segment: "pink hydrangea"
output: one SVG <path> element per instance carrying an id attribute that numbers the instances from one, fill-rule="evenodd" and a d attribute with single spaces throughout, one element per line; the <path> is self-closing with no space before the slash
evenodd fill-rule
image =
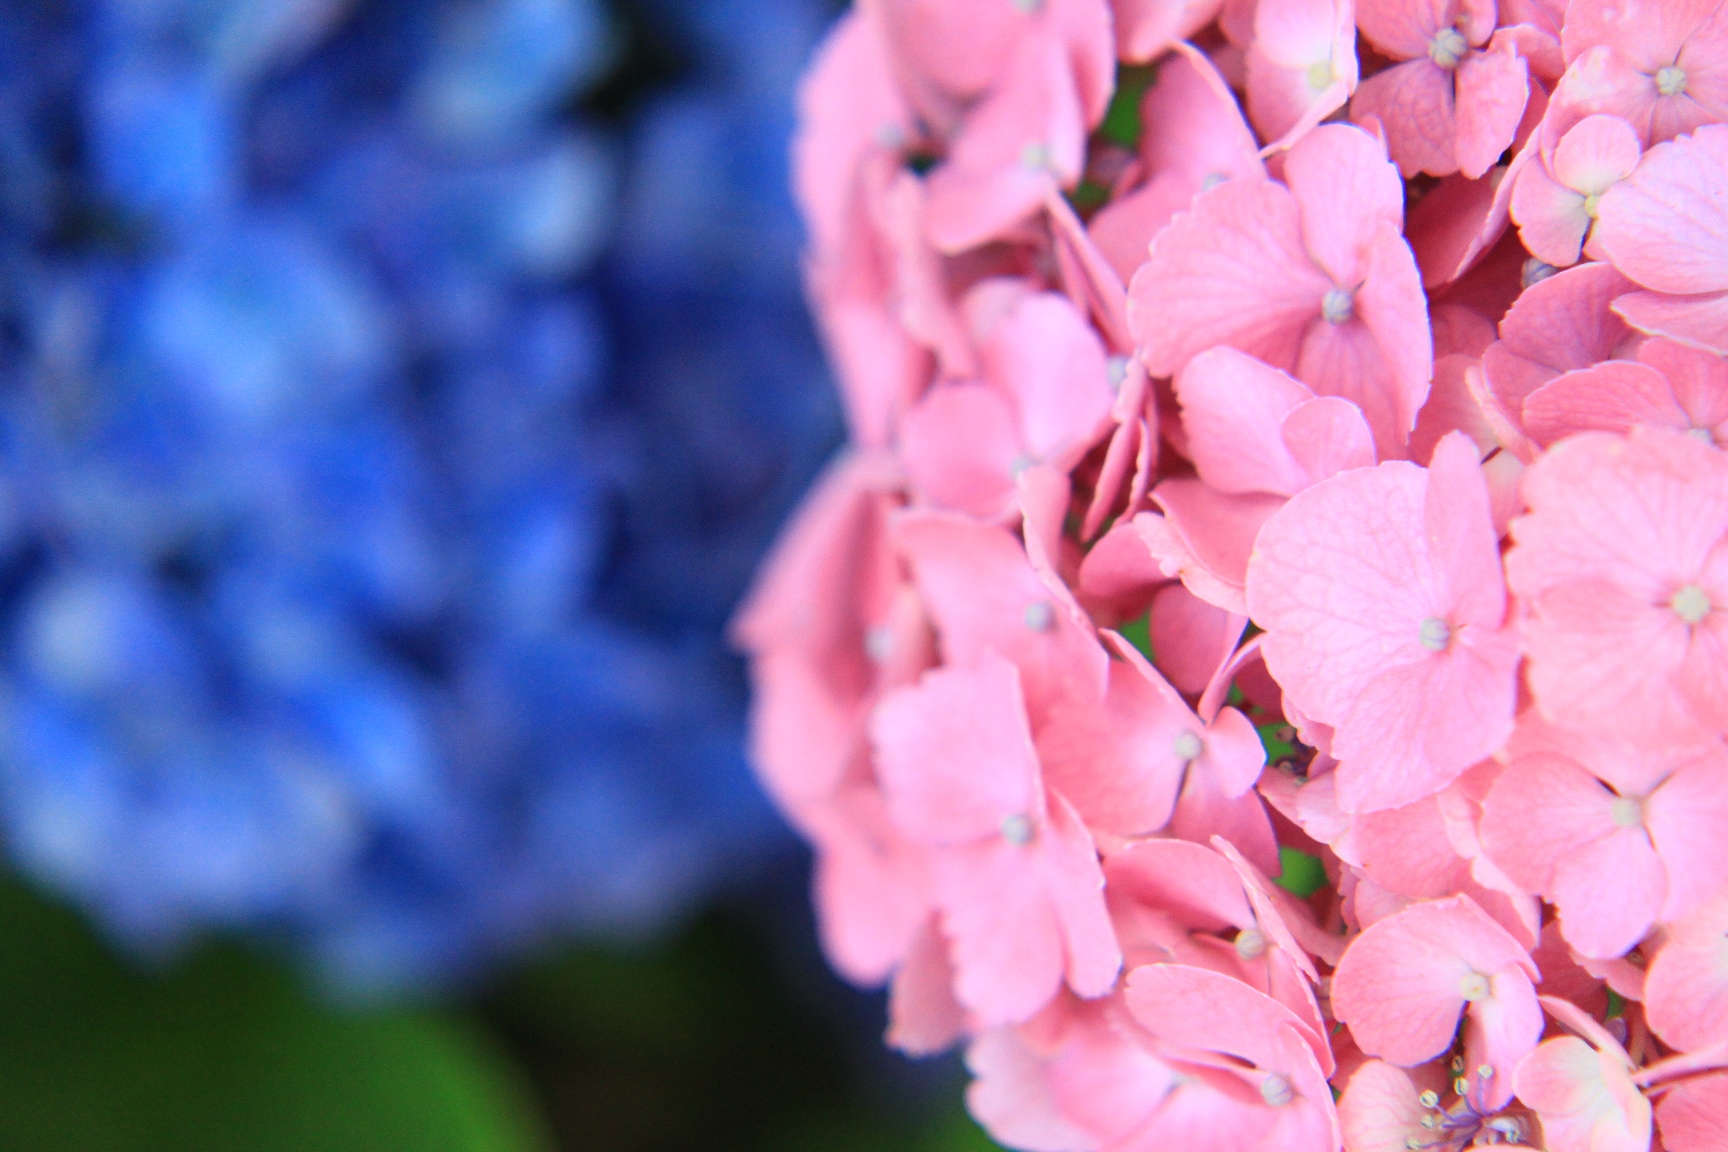
<path id="1" fill-rule="evenodd" d="M 887 985 L 887 1042 L 915 1055 L 965 1046 L 971 1113 L 999 1143 L 1033 1152 L 1395 1152 L 1513 1145 L 1559 1152 L 1717 1152 L 1728 1119 L 1728 323 L 1728 6 L 1706 0 L 866 0 L 836 23 L 801 92 L 794 181 L 809 227 L 809 295 L 844 397 L 853 440 L 793 521 L 734 626 L 754 687 L 751 751 L 764 786 L 814 848 L 818 932 L 835 969 L 858 984 Z"/>

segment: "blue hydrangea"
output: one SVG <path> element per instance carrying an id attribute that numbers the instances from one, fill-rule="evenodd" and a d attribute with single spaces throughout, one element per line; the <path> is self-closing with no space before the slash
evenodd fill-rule
<path id="1" fill-rule="evenodd" d="M 819 0 L 649 0 L 615 11 L 589 0 L 57 0 L 0 4 L 0 599 L 0 820 L 14 861 L 87 905 L 110 932 L 142 951 L 166 949 L 205 929 L 242 929 L 301 945 L 343 986 L 364 991 L 457 977 L 547 934 L 649 932 L 728 881 L 793 851 L 743 765 L 744 683 L 722 627 L 779 522 L 838 438 L 838 413 L 803 306 L 785 164 L 793 81 L 830 12 Z"/>

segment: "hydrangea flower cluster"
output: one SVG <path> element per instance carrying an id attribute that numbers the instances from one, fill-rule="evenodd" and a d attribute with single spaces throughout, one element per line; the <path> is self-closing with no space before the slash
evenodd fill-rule
<path id="1" fill-rule="evenodd" d="M 804 84 L 794 177 L 811 232 L 807 284 L 844 393 L 853 438 L 788 531 L 734 628 L 755 661 L 754 753 L 761 777 L 819 854 L 814 893 L 828 955 L 850 979 L 890 985 L 888 1041 L 913 1054 L 965 1043 L 972 1113 L 1005 1145 L 1035 1151 L 1375 1152 L 1517 1144 L 1564 1152 L 1721 1150 L 1728 1125 L 1728 156 L 1728 7 L 1715 0 L 862 0 L 833 30 Z"/>
<path id="2" fill-rule="evenodd" d="M 0 6 L 0 615 L 0 813 L 14 860 L 92 907 L 112 934 L 149 951 L 210 925 L 261 930 L 297 940 L 350 989 L 450 978 L 548 931 L 649 931 L 740 872 L 792 849 L 743 764 L 745 678 L 722 627 L 777 524 L 837 440 L 839 420 L 801 297 L 783 150 L 795 79 L 824 16 L 810 0 L 640 5 L 633 32 L 593 0 L 83 0 Z"/>

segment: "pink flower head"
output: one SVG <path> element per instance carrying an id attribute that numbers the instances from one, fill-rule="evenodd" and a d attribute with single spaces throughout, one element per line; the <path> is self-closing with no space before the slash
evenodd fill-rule
<path id="1" fill-rule="evenodd" d="M 1343 397 L 1362 409 L 1382 455 L 1399 455 L 1427 392 L 1432 360 L 1426 307 L 1414 261 L 1401 236 L 1403 185 L 1375 138 L 1349 125 L 1327 125 L 1310 132 L 1285 159 L 1284 182 L 1227 182 L 1196 198 L 1193 208 L 1160 233 L 1130 288 L 1129 322 L 1148 370 L 1155 376 L 1173 376 L 1196 354 L 1219 345 L 1228 345 L 1293 374 L 1320 395 Z"/>
<path id="2" fill-rule="evenodd" d="M 1619 957 L 1644 938 L 1655 921 L 1685 914 L 1728 883 L 1728 848 L 1718 831 L 1728 819 L 1728 760 L 1721 753 L 1664 755 L 1614 749 L 1595 741 L 1577 752 L 1586 762 L 1555 752 L 1537 752 L 1514 759 L 1496 782 L 1483 808 L 1482 834 L 1489 856 L 1516 882 L 1559 906 L 1561 930 L 1568 943 L 1585 957 Z"/>
<path id="3" fill-rule="evenodd" d="M 1045 789 L 1014 664 L 987 651 L 970 665 L 927 672 L 918 685 L 887 694 L 871 719 L 871 736 L 889 813 L 902 835 L 930 848 L 934 895 L 951 948 L 957 999 L 987 1025 L 1028 1019 L 1054 996 L 1064 981 L 1081 996 L 1099 996 L 1114 984 L 1121 959 L 1103 902 L 1103 878 L 1091 838 L 1065 799 Z"/>
<path id="4" fill-rule="evenodd" d="M 1240 1147 L 1271 1152 L 1330 1152 L 1339 1146 L 1337 1119 L 1330 1090 L 1300 1020 L 1283 1005 L 1239 981 L 1206 969 L 1170 964 L 1152 964 L 1133 969 L 1126 981 L 1125 1003 L 1136 1021 L 1165 1045 L 1172 1056 L 1185 1049 L 1197 1054 L 1213 1053 L 1231 1060 L 1216 1065 L 1249 1091 L 1258 1093 L 1268 1114 L 1265 1134 L 1257 1141 Z"/>
<path id="5" fill-rule="evenodd" d="M 1512 524 L 1517 545 L 1506 559 L 1507 583 L 1528 608 L 1524 631 L 1529 683 L 1546 718 L 1593 732 L 1609 731 L 1656 748 L 1685 738 L 1692 729 L 1728 730 L 1728 493 L 1728 455 L 1687 435 L 1656 428 L 1636 428 L 1626 437 L 1586 432 L 1555 445 L 1525 475 L 1523 491 L 1531 512 Z"/>
<path id="6" fill-rule="evenodd" d="M 1543 1016 L 1532 984 L 1540 975 L 1525 949 L 1466 896 L 1414 905 L 1369 927 L 1349 945 L 1339 963 L 1332 984 L 1332 1007 L 1338 1019 L 1347 1025 L 1364 1052 L 1410 1068 L 1449 1050 L 1462 1012 L 1467 1018 L 1464 1055 L 1470 1098 L 1483 1108 L 1498 1109 L 1513 1095 L 1512 1071 L 1542 1036 Z"/>
<path id="7" fill-rule="evenodd" d="M 1156 82 L 1147 89 L 1140 106 L 1142 123 L 1154 127 L 1143 134 L 1139 160 L 1146 181 L 1139 187 L 1113 200 L 1095 215 L 1087 228 L 1125 284 L 1130 281 L 1136 269 L 1147 259 L 1150 242 L 1177 213 L 1187 210 L 1196 195 L 1227 180 L 1259 180 L 1265 175 L 1256 142 L 1231 91 L 1213 64 L 1197 51 L 1184 44 L 1159 65 Z"/>
<path id="8" fill-rule="evenodd" d="M 1358 81 L 1354 0 L 1261 0 L 1253 9 L 1253 39 L 1247 54 L 1247 101 L 1250 118 L 1272 151 L 1289 148 L 1347 102 Z"/>
<path id="9" fill-rule="evenodd" d="M 1511 218 L 1519 225 L 1520 238 L 1532 254 L 1556 267 L 1567 267 L 1577 262 L 1596 221 L 1601 196 L 1635 169 L 1642 152 L 1637 134 L 1625 120 L 1601 114 L 1586 117 L 1565 133 L 1550 155 L 1524 165 L 1516 178 L 1510 203 Z"/>
<path id="10" fill-rule="evenodd" d="M 1302 382 L 1230 347 L 1220 347 L 1197 354 L 1179 372 L 1174 385 L 1182 407 L 1190 454 L 1204 483 L 1224 493 L 1264 493 L 1289 497 L 1334 473 L 1375 464 L 1373 436 L 1359 409 L 1347 400 L 1317 396 Z"/>
<path id="11" fill-rule="evenodd" d="M 1103 697 L 1109 660 L 1077 605 L 1060 585 L 1053 587 L 1038 574 L 1016 537 L 1005 529 L 947 514 L 906 513 L 895 524 L 895 534 L 936 628 L 946 663 L 968 665 L 987 652 L 996 652 L 1015 663 L 1034 725 L 1041 725 L 1048 710 L 1059 700 L 1097 701 Z"/>
<path id="12" fill-rule="evenodd" d="M 1536 1112 L 1541 1122 L 1545 1145 L 1549 1152 L 1648 1152 L 1652 1133 L 1652 1108 L 1631 1079 L 1629 1063 L 1624 1051 L 1598 1049 L 1571 1035 L 1545 1041 L 1518 1066 L 1514 1077 L 1518 1099 Z"/>
<path id="13" fill-rule="evenodd" d="M 1485 485 L 1472 443 L 1456 432 L 1441 441 L 1428 470 L 1400 461 L 1340 474 L 1296 496 L 1268 521 L 1258 537 L 1246 580 L 1250 614 L 1267 632 L 1262 650 L 1269 670 L 1303 714 L 1335 728 L 1339 804 L 1348 812 L 1397 807 L 1439 790 L 1497 747 L 1511 731 L 1518 645 L 1505 619 L 1505 593 Z"/>
<path id="14" fill-rule="evenodd" d="M 1702 1052 L 1728 1042 L 1728 894 L 1724 894 L 1668 926 L 1669 937 L 1649 967 L 1644 989 L 1646 1017 L 1652 1030 L 1668 1045 L 1683 1052 Z"/>
<path id="15" fill-rule="evenodd" d="M 1623 433 L 1638 425 L 1666 427 L 1719 447 L 1728 447 L 1728 362 L 1720 356 L 1657 337 L 1642 342 L 1635 361 L 1613 360 L 1562 375 L 1530 394 L 1523 404 L 1524 429 L 1535 442 L 1546 448 L 1567 435 L 1589 430 Z"/>
<path id="16" fill-rule="evenodd" d="M 1474 180 L 1488 171 L 1512 143 L 1529 95 L 1528 67 L 1512 39 L 1502 36 L 1490 41 L 1496 19 L 1493 0 L 1444 0 L 1440 3 L 1404 3 L 1397 0 L 1359 0 L 1356 17 L 1363 35 L 1383 53 L 1399 63 L 1362 81 L 1351 102 L 1351 117 L 1361 123 L 1374 117 L 1386 128 L 1390 153 L 1406 177 L 1422 171 L 1439 177 L 1457 171 Z"/>
<path id="17" fill-rule="evenodd" d="M 1707 123 L 1728 118 L 1728 21 L 1716 0 L 1575 0 L 1567 9 L 1562 35 L 1563 55 L 1570 66 L 1557 96 L 1584 111 L 1610 113 L 1629 121 L 1649 143 L 1663 141 Z"/>
<path id="18" fill-rule="evenodd" d="M 1049 462 L 1066 471 L 1092 444 L 1105 428 L 1112 406 L 1107 358 L 1100 340 L 1067 298 L 1051 292 L 1025 292 L 1017 285 L 991 281 L 973 290 L 968 302 L 996 301 L 1001 313 L 979 319 L 984 328 L 978 354 L 984 380 L 938 384 L 904 415 L 901 426 L 901 449 L 909 479 L 931 504 L 985 518 L 1004 516 L 1014 505 L 1017 475 L 1031 465 Z"/>

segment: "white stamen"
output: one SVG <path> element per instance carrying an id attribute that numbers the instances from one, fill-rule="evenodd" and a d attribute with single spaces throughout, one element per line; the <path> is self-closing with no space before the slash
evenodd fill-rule
<path id="1" fill-rule="evenodd" d="M 1024 149 L 1021 156 L 1021 164 L 1026 168 L 1038 171 L 1046 170 L 1050 167 L 1052 160 L 1051 148 L 1043 143 L 1036 142 L 1027 145 Z"/>
<path id="2" fill-rule="evenodd" d="M 1054 612 L 1051 605 L 1045 601 L 1036 601 L 1026 606 L 1023 615 L 1023 620 L 1026 627 L 1030 630 L 1037 632 L 1044 632 L 1049 630 L 1055 622 Z"/>
<path id="3" fill-rule="evenodd" d="M 1419 1096 L 1419 1102 L 1422 1107 L 1429 1109 L 1437 1108 L 1439 1103 L 1439 1097 L 1438 1093 L 1431 1089 L 1423 1091 Z"/>
<path id="4" fill-rule="evenodd" d="M 1480 973 L 1472 971 L 1467 973 L 1460 979 L 1459 986 L 1461 996 L 1467 1002 L 1476 1002 L 1486 998 L 1490 992 L 1490 984 L 1488 978 Z M 1464 1089 L 1459 1089 L 1459 1094 L 1464 1095 Z"/>
<path id="5" fill-rule="evenodd" d="M 1440 30 L 1431 40 L 1428 53 L 1432 61 L 1440 67 L 1448 70 L 1456 68 L 1468 52 L 1468 42 L 1461 32 L 1451 27 Z"/>
<path id="6" fill-rule="evenodd" d="M 1331 60 L 1317 61 L 1309 67 L 1306 74 L 1306 82 L 1312 92 L 1322 92 L 1333 84 L 1335 76 Z"/>
<path id="7" fill-rule="evenodd" d="M 893 643 L 892 629 L 885 625 L 875 625 L 866 630 L 864 637 L 864 646 L 866 654 L 871 661 L 878 664 L 885 663 L 892 653 Z"/>
<path id="8" fill-rule="evenodd" d="M 1018 847 L 1025 846 L 1033 840 L 1035 831 L 1031 818 L 1023 813 L 1016 813 L 1003 818 L 1000 829 L 1003 838 L 1011 844 Z"/>
<path id="9" fill-rule="evenodd" d="M 1629 828 L 1643 825 L 1643 803 L 1636 797 L 1619 796 L 1613 802 L 1610 809 L 1611 818 L 1616 827 Z"/>
<path id="10" fill-rule="evenodd" d="M 1267 948 L 1267 941 L 1263 933 L 1256 928 L 1249 927 L 1238 932 L 1234 942 L 1235 949 L 1242 960 L 1253 960 L 1264 954 Z"/>
<path id="11" fill-rule="evenodd" d="M 1654 75 L 1655 84 L 1660 95 L 1668 97 L 1677 96 L 1685 93 L 1687 89 L 1687 76 L 1684 70 L 1676 65 L 1668 65 L 1658 70 Z"/>
<path id="12" fill-rule="evenodd" d="M 1449 646 L 1451 635 L 1451 627 L 1447 621 L 1439 617 L 1430 616 L 1421 621 L 1418 638 L 1424 648 L 1434 652 L 1442 652 Z"/>
<path id="13" fill-rule="evenodd" d="M 1711 611 L 1712 606 L 1707 594 L 1699 584 L 1688 584 L 1677 591 L 1670 600 L 1670 607 L 1687 625 L 1694 626 L 1699 625 Z"/>
<path id="14" fill-rule="evenodd" d="M 1492 1079 L 1494 1075 L 1494 1070 L 1492 1066 L 1488 1064 L 1482 1064 L 1476 1069 L 1476 1074 L 1479 1079 L 1486 1080 Z"/>
<path id="15" fill-rule="evenodd" d="M 1602 193 L 1596 192 L 1587 194 L 1583 202 L 1583 208 L 1586 215 L 1594 221 L 1598 216 L 1599 204 Z"/>
<path id="16" fill-rule="evenodd" d="M 1114 355 L 1107 360 L 1107 377 L 1111 393 L 1117 393 L 1126 379 L 1130 364 L 1128 357 L 1121 355 Z"/>
<path id="17" fill-rule="evenodd" d="M 1293 1086 L 1288 1078 L 1278 1073 L 1270 1073 L 1260 1083 L 1260 1093 L 1266 1104 L 1272 1107 L 1282 1107 L 1292 1102 L 1295 1097 Z"/>
<path id="18" fill-rule="evenodd" d="M 1321 304 L 1321 315 L 1331 324 L 1342 324 L 1352 319 L 1354 311 L 1353 292 L 1342 288 L 1333 288 L 1324 294 Z"/>
<path id="19" fill-rule="evenodd" d="M 1204 742 L 1197 734 L 1189 730 L 1185 730 L 1173 740 L 1173 749 L 1177 758 L 1185 763 L 1196 759 L 1204 752 Z"/>

